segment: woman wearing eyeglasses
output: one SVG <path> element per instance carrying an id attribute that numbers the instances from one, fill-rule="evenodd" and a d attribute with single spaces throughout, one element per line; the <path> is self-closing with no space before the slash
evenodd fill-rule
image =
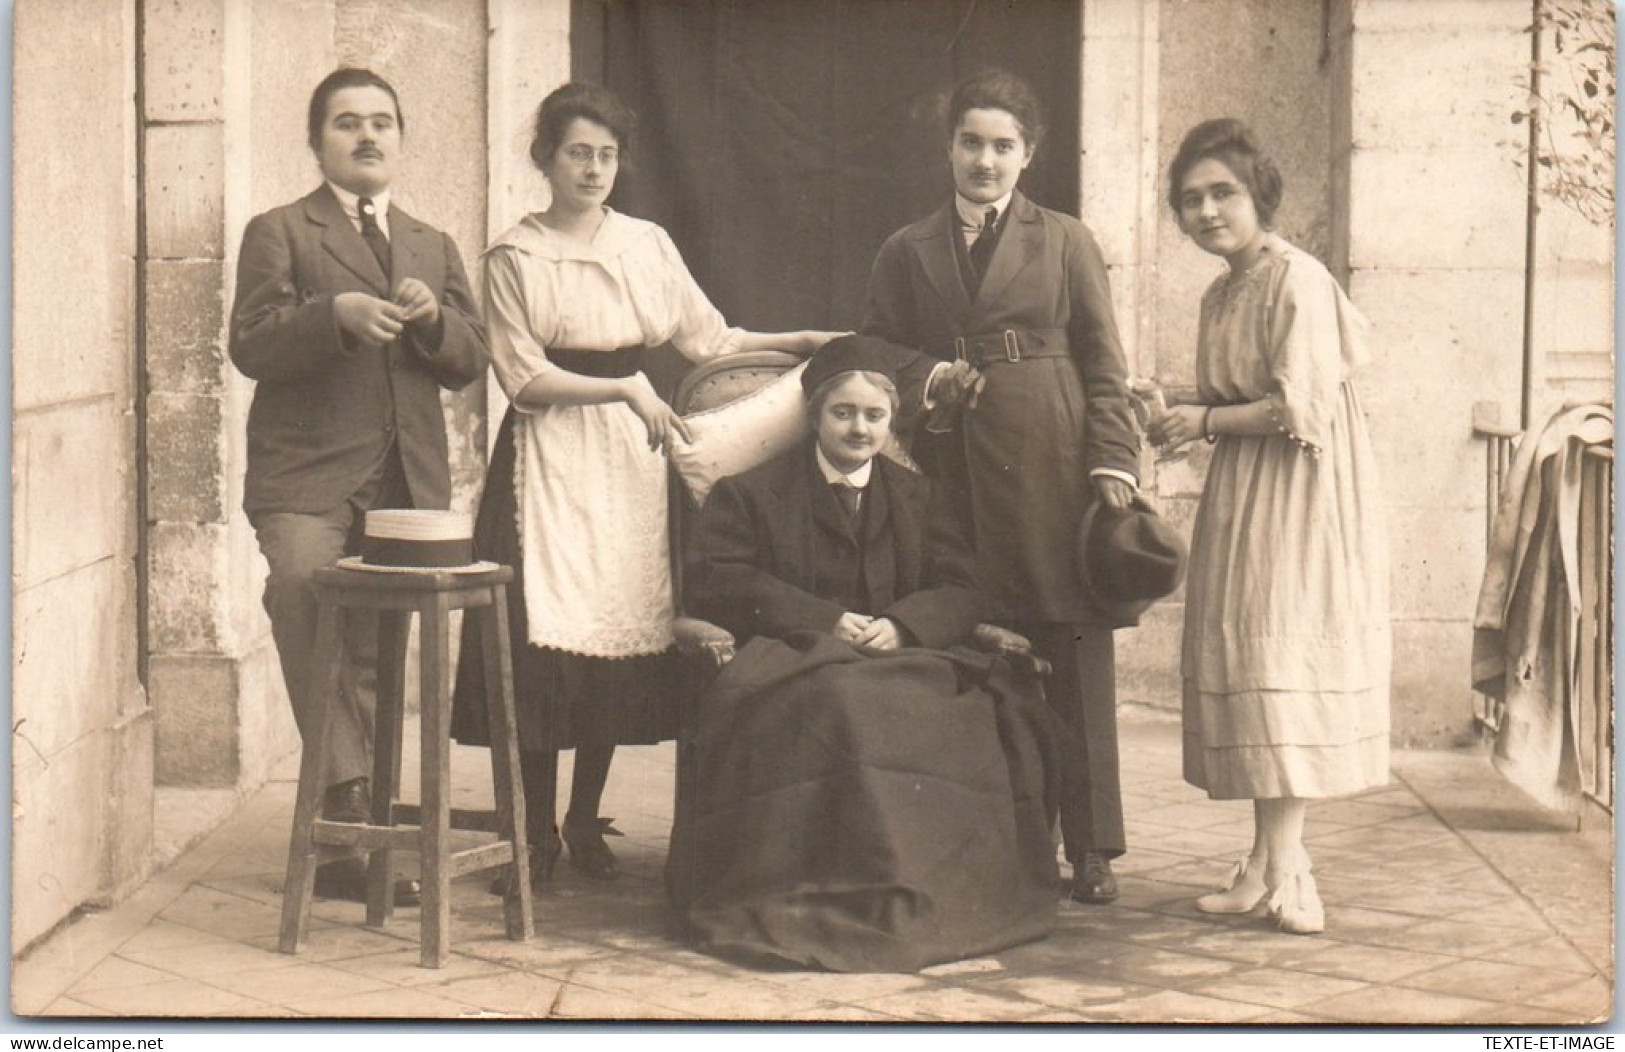
<path id="1" fill-rule="evenodd" d="M 483 256 L 485 311 L 497 377 L 511 403 L 493 453 L 476 528 L 479 555 L 514 566 L 516 577 L 511 625 L 514 675 L 533 881 L 545 882 L 566 845 L 573 865 L 590 879 L 614 879 L 618 863 L 603 837 L 616 832 L 598 811 L 616 745 L 655 743 L 675 736 L 676 706 L 670 691 L 673 604 L 668 551 L 666 454 L 687 429 L 642 371 L 644 351 L 670 343 L 690 361 L 769 347 L 808 356 L 830 333 L 757 334 L 730 327 L 693 279 L 667 233 L 657 225 L 619 213 L 605 204 L 626 154 L 633 116 L 611 92 L 593 85 L 567 84 L 546 97 L 537 114 L 530 155 L 552 190 L 549 208 L 525 217 L 490 246 Z M 463 743 L 486 744 L 478 644 L 470 628 L 460 668 L 453 732 Z M 570 801 L 558 833 L 555 829 L 558 750 L 575 749 Z"/>

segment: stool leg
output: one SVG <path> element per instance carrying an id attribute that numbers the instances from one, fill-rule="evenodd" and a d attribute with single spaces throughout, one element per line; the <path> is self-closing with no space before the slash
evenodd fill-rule
<path id="1" fill-rule="evenodd" d="M 449 955 L 450 905 L 450 873 L 446 864 L 450 823 L 450 701 L 449 602 L 445 593 L 436 593 L 420 606 L 421 690 L 421 777 L 420 856 L 422 872 L 421 965 L 433 968 L 443 967 Z"/>
<path id="2" fill-rule="evenodd" d="M 331 704 L 324 707 L 312 734 L 303 740 L 299 779 L 284 886 L 279 945 L 280 952 L 291 954 L 298 952 L 306 936 L 319 850 L 314 839 L 314 823 L 318 818 L 325 787 L 323 783 L 331 714 Z M 333 698 L 338 690 L 342 645 L 340 622 L 336 605 L 324 594 L 319 603 L 312 684 L 319 697 Z"/>
<path id="3" fill-rule="evenodd" d="M 400 761 L 405 700 L 404 674 L 411 614 L 404 611 L 385 610 L 378 613 L 377 693 L 371 789 L 371 825 L 394 826 L 394 805 L 400 795 Z M 386 924 L 394 914 L 394 851 L 387 847 L 372 851 L 369 861 L 366 925 L 377 927 Z"/>
<path id="4" fill-rule="evenodd" d="M 524 798 L 521 782 L 517 730 L 514 706 L 506 585 L 496 585 L 491 588 L 491 606 L 468 611 L 465 615 L 485 618 L 482 626 L 483 654 L 494 795 L 496 804 L 498 833 L 513 845 L 513 877 L 504 903 L 507 937 L 520 942 L 529 938 L 533 923 Z"/>

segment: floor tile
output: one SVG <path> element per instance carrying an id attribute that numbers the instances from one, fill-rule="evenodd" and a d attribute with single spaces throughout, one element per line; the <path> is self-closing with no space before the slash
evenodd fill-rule
<path id="1" fill-rule="evenodd" d="M 152 950 L 124 952 L 121 956 L 136 963 L 189 978 L 207 981 L 218 975 L 247 971 L 260 971 L 297 966 L 304 962 L 300 956 L 281 954 L 270 949 L 243 943 L 222 941 L 191 946 L 178 946 Z"/>
<path id="2" fill-rule="evenodd" d="M 422 967 L 420 950 L 414 946 L 358 956 L 349 956 L 332 960 L 330 967 L 396 986 L 430 985 L 469 977 L 507 973 L 507 969 L 500 963 L 456 953 L 452 953 L 444 967 L 438 969 Z"/>
<path id="3" fill-rule="evenodd" d="M 194 863 L 192 883 L 175 883 L 159 917 L 98 927 L 118 914 L 97 915 L 81 930 L 102 959 L 73 960 L 66 941 L 32 974 L 26 958 L 14 966 L 13 997 L 31 989 L 34 1011 L 91 1016 L 164 1012 L 190 1017 L 529 1019 L 632 1022 L 746 1018 L 862 1023 L 1006 1021 L 1038 1025 L 1172 1023 L 1287 1025 L 1444 1022 L 1483 1026 L 1562 1026 L 1593 1021 L 1613 1011 L 1611 890 L 1591 859 L 1606 855 L 1513 809 L 1474 814 L 1471 777 L 1500 778 L 1482 758 L 1448 758 L 1433 778 L 1455 801 L 1437 813 L 1405 782 L 1311 808 L 1308 827 L 1330 927 L 1316 939 L 1283 935 L 1261 917 L 1211 917 L 1195 912 L 1193 897 L 1220 885 L 1251 839 L 1251 804 L 1213 801 L 1178 778 L 1178 722 L 1150 728 L 1124 723 L 1124 743 L 1145 761 L 1123 773 L 1132 850 L 1116 862 L 1124 895 L 1111 907 L 1060 903 L 1051 937 L 978 959 L 948 963 L 918 975 L 868 975 L 738 968 L 675 940 L 662 882 L 673 768 L 670 745 L 624 752 L 604 806 L 628 836 L 614 844 L 626 874 L 615 884 L 595 884 L 566 866 L 537 901 L 537 935 L 519 944 L 502 938 L 501 904 L 486 893 L 487 877 L 470 876 L 453 883 L 453 959 L 445 970 L 418 968 L 418 911 L 404 909 L 384 930 L 365 929 L 358 903 L 316 902 L 305 947 L 297 957 L 277 953 L 281 871 L 293 795 L 291 774 L 248 802 L 213 841 L 216 857 Z M 458 804 L 479 807 L 490 798 L 485 752 L 456 749 Z M 1537 864 L 1560 846 L 1567 861 L 1557 878 Z M 1464 817 L 1458 832 L 1439 820 L 1448 812 Z M 1395 754 L 1398 772 L 1415 755 Z"/>
<path id="4" fill-rule="evenodd" d="M 1477 960 L 1465 960 L 1412 974 L 1395 983 L 1401 986 L 1444 993 L 1462 993 L 1502 1002 L 1531 1003 L 1535 996 L 1575 985 L 1584 979 L 1575 973 L 1555 971 L 1531 965 Z"/>
<path id="5" fill-rule="evenodd" d="M 231 941 L 229 936 L 158 918 L 121 945 L 119 952 L 127 952 L 197 945 L 210 942 Z"/>
<path id="6" fill-rule="evenodd" d="M 1570 1019 L 1577 1023 L 1599 1021 L 1612 1011 L 1614 999 L 1614 988 L 1612 984 L 1594 976 L 1590 976 L 1529 998 L 1528 1003 L 1533 1006 L 1568 1013 Z"/>
<path id="7" fill-rule="evenodd" d="M 1506 946 L 1490 948 L 1478 955 L 1484 960 L 1525 965 L 1557 971 L 1586 974 L 1593 972 L 1593 967 L 1585 957 L 1564 939 L 1556 937 L 1545 937 L 1532 942 L 1521 942 Z"/>
<path id="8" fill-rule="evenodd" d="M 522 971 L 503 971 L 498 973 L 457 979 L 420 988 L 426 992 L 442 998 L 516 1018 L 544 1019 L 549 1017 L 558 1001 L 562 983 Z"/>
<path id="9" fill-rule="evenodd" d="M 286 1006 L 307 1015 L 327 1019 L 456 1019 L 475 1016 L 479 1010 L 469 1004 L 448 999 L 418 987 L 392 988 L 345 997 L 311 999 Z"/>
<path id="10" fill-rule="evenodd" d="M 1216 980 L 1198 982 L 1186 988 L 1189 992 L 1227 1000 L 1257 1004 L 1280 1009 L 1291 1009 L 1342 994 L 1353 993 L 1370 985 L 1361 982 L 1268 967 L 1264 967 L 1235 973 Z"/>
<path id="11" fill-rule="evenodd" d="M 816 1003 L 854 1003 L 884 996 L 922 989 L 934 981 L 920 974 L 882 973 L 859 975 L 821 971 L 786 971 L 772 973 L 751 973 L 760 981 L 794 992 L 797 1000 L 810 1005 Z M 985 975 L 958 977 L 957 981 L 973 988 L 979 988 L 990 981 Z M 1008 974 L 1008 965 L 1004 971 L 996 974 Z"/>
<path id="12" fill-rule="evenodd" d="M 1124 946 L 1110 949 L 1096 959 L 1080 962 L 1080 971 L 1097 978 L 1108 978 L 1128 983 L 1164 988 L 1172 986 L 1187 986 L 1196 981 L 1233 974 L 1247 967 L 1235 961 L 1211 958 L 1160 948 L 1137 946 Z"/>
<path id="13" fill-rule="evenodd" d="M 264 1009 L 265 1002 L 188 979 L 176 979 L 162 983 L 110 990 L 90 991 L 77 995 L 76 999 L 121 1016 L 165 1018 L 180 1018 L 218 1015 L 223 1013 Z"/>
<path id="14" fill-rule="evenodd" d="M 69 995 L 91 990 L 132 987 L 177 979 L 176 973 L 115 956 L 105 959 L 69 988 Z"/>
<path id="15" fill-rule="evenodd" d="M 562 977 L 574 966 L 588 961 L 623 958 L 624 954 L 610 948 L 586 943 L 549 933 L 538 933 L 528 940 L 519 942 L 498 938 L 464 940 L 455 944 L 458 952 L 467 956 L 515 968 Z"/>
<path id="16" fill-rule="evenodd" d="M 1371 986 L 1355 992 L 1339 995 L 1298 1006 L 1298 1010 L 1325 1017 L 1342 1024 L 1379 1023 L 1397 1025 L 1429 1025 L 1461 1023 L 1477 1017 L 1496 1007 L 1494 1000 L 1477 999 L 1387 986 Z"/>
<path id="17" fill-rule="evenodd" d="M 280 908 L 261 902 L 201 885 L 194 885 L 160 913 L 162 919 L 235 939 L 276 932 L 280 926 Z"/>
<path id="18" fill-rule="evenodd" d="M 416 955 L 418 944 L 416 933 L 396 933 L 358 926 L 334 926 L 315 927 L 309 932 L 296 955 L 287 955 L 294 961 L 322 963 L 408 948 Z M 276 934 L 267 934 L 244 940 L 244 944 L 267 953 L 279 953 L 280 937 Z"/>
<path id="19" fill-rule="evenodd" d="M 551 1018 L 561 1020 L 589 1021 L 690 1020 L 698 1018 L 692 1014 L 661 1005 L 651 1005 L 620 994 L 598 990 L 573 984 L 565 984 Z"/>
<path id="20" fill-rule="evenodd" d="M 1023 975 L 979 982 L 974 989 L 1015 997 L 1021 997 L 1045 1005 L 1065 1009 L 1074 1009 L 1089 1005 L 1113 1003 L 1156 993 L 1158 988 L 1137 985 L 1121 981 L 1090 976 Z"/>
<path id="21" fill-rule="evenodd" d="M 880 1012 L 902 1019 L 917 1022 L 1001 1022 L 1024 1018 L 1051 1007 L 1017 994 L 998 995 L 973 991 L 951 986 L 935 986 L 922 988 L 858 1002 L 858 1007 Z"/>
<path id="22" fill-rule="evenodd" d="M 115 1017 L 119 1014 L 70 997 L 62 997 L 55 1000 L 42 1011 L 40 1015 L 56 1018 L 88 1018 Z"/>
<path id="23" fill-rule="evenodd" d="M 1423 953 L 1342 941 L 1337 938 L 1316 938 L 1278 941 L 1278 948 L 1269 959 L 1270 965 L 1312 974 L 1367 981 L 1396 981 L 1411 974 L 1455 962 L 1460 959 L 1440 954 Z"/>
<path id="24" fill-rule="evenodd" d="M 1074 1010 L 1095 1022 L 1225 1025 L 1251 1021 L 1271 1012 L 1269 1007 L 1208 997 L 1183 991 L 1164 990 L 1153 994 L 1116 1003 L 1082 1007 Z"/>
<path id="25" fill-rule="evenodd" d="M 1440 920 L 1398 927 L 1366 930 L 1350 937 L 1359 941 L 1423 952 L 1433 952 L 1462 957 L 1471 957 L 1488 950 L 1517 943 L 1535 941 L 1537 932 L 1488 928 L 1482 925 L 1452 920 Z M 1328 909 L 1328 925 L 1336 922 L 1336 912 Z"/>
<path id="26" fill-rule="evenodd" d="M 310 1000 L 359 995 L 393 987 L 390 983 L 318 963 L 302 963 L 294 966 L 259 971 L 229 972 L 210 977 L 209 984 L 274 1005 L 288 1005 Z"/>
<path id="27" fill-rule="evenodd" d="M 816 1022 L 866 1024 L 875 1023 L 897 1023 L 899 1018 L 875 1010 L 849 1005 L 823 1002 L 804 1009 L 787 1013 L 781 1018 L 785 1022 Z"/>

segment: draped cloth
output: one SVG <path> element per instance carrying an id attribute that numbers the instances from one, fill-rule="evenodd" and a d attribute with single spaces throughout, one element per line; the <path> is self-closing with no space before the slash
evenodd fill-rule
<path id="1" fill-rule="evenodd" d="M 756 637 L 727 665 L 686 725 L 687 746 L 667 871 L 668 890 L 680 916 L 701 949 L 744 962 L 859 972 L 911 972 L 938 962 L 984 954 L 1044 936 L 1054 925 L 1057 872 L 1045 801 L 1053 799 L 1055 726 L 1037 683 L 1000 660 L 968 652 L 915 649 L 881 652 L 857 648 L 825 633 L 797 631 L 781 639 Z"/>
<path id="2" fill-rule="evenodd" d="M 1512 782 L 1548 808 L 1571 810 L 1578 806 L 1581 791 L 1593 789 L 1612 772 L 1598 769 L 1582 743 L 1577 654 L 1581 590 L 1579 559 L 1581 471 L 1585 448 L 1613 443 L 1613 410 L 1597 404 L 1555 410 L 1524 435 L 1502 488 L 1474 622 L 1472 674 L 1474 689 L 1505 703 L 1491 761 Z"/>

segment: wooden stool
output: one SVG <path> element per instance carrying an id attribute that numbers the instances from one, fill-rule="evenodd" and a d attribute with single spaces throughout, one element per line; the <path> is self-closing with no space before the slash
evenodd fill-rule
<path id="1" fill-rule="evenodd" d="M 513 940 L 528 939 L 533 922 L 508 635 L 507 585 L 514 575 L 507 566 L 470 572 L 428 571 L 378 572 L 331 567 L 314 574 L 319 606 L 315 667 L 319 688 L 336 697 L 340 675 L 344 610 L 379 612 L 378 682 L 370 822 L 362 824 L 325 821 L 320 816 L 330 713 L 304 742 L 286 876 L 279 946 L 283 953 L 297 953 L 306 934 L 316 868 L 322 862 L 370 850 L 366 924 L 382 926 L 393 914 L 393 852 L 401 848 L 419 853 L 422 875 L 421 962 L 424 967 L 443 968 L 449 954 L 450 880 L 459 875 L 511 862 L 514 872 L 505 901 L 506 933 Z M 481 618 L 495 812 L 450 809 L 450 610 Z M 407 640 L 413 611 L 420 618 L 421 807 L 398 803 Z M 495 832 L 501 839 L 456 852 L 448 850 L 452 829 Z"/>

